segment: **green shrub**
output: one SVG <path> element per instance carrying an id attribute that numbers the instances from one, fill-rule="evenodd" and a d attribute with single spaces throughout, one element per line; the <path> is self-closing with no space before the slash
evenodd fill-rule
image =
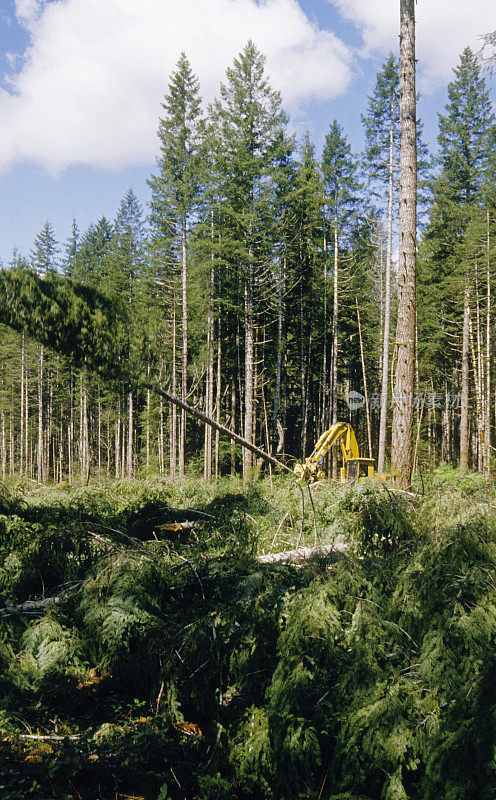
<path id="1" fill-rule="evenodd" d="M 236 479 L 207 485 L 198 480 L 117 482 L 105 488 L 40 492 L 5 501 L 0 519 L 0 589 L 6 605 L 70 588 L 68 599 L 38 616 L 5 616 L 0 633 L 0 784 L 4 797 L 64 798 L 77 792 L 87 800 L 106 800 L 138 788 L 148 797 L 256 800 L 415 800 L 491 798 L 494 794 L 496 737 L 496 530 L 492 490 L 476 479 L 459 481 L 444 467 L 435 474 L 425 497 L 392 492 L 371 481 L 341 492 L 322 485 L 305 494 L 305 515 L 295 482 L 278 477 L 246 488 Z M 296 566 L 256 562 L 255 553 L 292 547 L 304 543 L 347 541 L 346 550 Z M 168 541 L 151 541 L 143 524 L 154 516 L 181 513 L 204 519 L 192 535 Z M 55 732 L 72 738 L 34 741 L 27 731 Z"/>

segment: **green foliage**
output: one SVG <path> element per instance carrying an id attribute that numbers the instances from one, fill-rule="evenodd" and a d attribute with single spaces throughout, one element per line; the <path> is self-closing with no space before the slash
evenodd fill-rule
<path id="1" fill-rule="evenodd" d="M 0 321 L 20 331 L 25 331 L 38 341 L 49 346 L 57 352 L 68 355 L 75 366 L 92 368 L 106 379 L 130 379 L 132 372 L 130 364 L 125 312 L 118 304 L 95 289 L 74 282 L 55 274 L 44 280 L 27 271 L 13 271 L 1 270 L 0 275 L 0 284 L 4 298 Z"/>
<path id="2" fill-rule="evenodd" d="M 415 540 L 415 533 L 410 519 L 406 502 L 398 495 L 391 492 L 383 485 L 373 481 L 367 481 L 345 493 L 340 505 L 343 512 L 349 511 L 353 512 L 355 523 L 351 528 L 353 540 L 357 546 L 357 552 L 362 555 L 371 555 L 380 554 L 385 556 L 389 553 L 397 553 L 406 545 L 411 547 Z"/>
<path id="3" fill-rule="evenodd" d="M 62 584 L 76 580 L 83 575 L 90 562 L 91 556 L 91 549 L 84 531 L 74 525 L 69 525 L 63 528 L 56 525 L 48 525 L 44 522 L 34 522 L 18 516 L 0 518 L 3 530 L 0 546 L 4 561 L 0 569 L 0 597 L 5 604 L 21 601 L 46 591 L 50 592 Z"/>
<path id="4" fill-rule="evenodd" d="M 367 115 L 362 117 L 364 128 L 366 143 L 364 155 L 364 168 L 370 181 L 377 184 L 387 184 L 389 180 L 391 167 L 390 163 L 391 147 L 393 147 L 393 154 L 397 154 L 399 146 L 399 68 L 397 59 L 391 52 L 377 76 L 373 94 L 369 99 L 367 111 Z"/>
<path id="5" fill-rule="evenodd" d="M 461 55 L 459 65 L 454 71 L 454 78 L 448 87 L 448 101 L 444 114 L 440 115 L 438 140 L 440 149 L 438 161 L 441 170 L 432 182 L 433 198 L 429 213 L 429 219 L 421 249 L 419 263 L 419 342 L 420 360 L 425 366 L 426 377 L 438 376 L 452 385 L 454 365 L 458 366 L 458 343 L 461 331 L 458 324 L 462 314 L 464 286 L 469 280 L 470 271 L 466 256 L 466 234 L 470 216 L 483 200 L 483 185 L 488 182 L 493 183 L 491 164 L 492 142 L 494 135 L 494 119 L 487 85 L 477 56 L 467 47 Z M 439 325 L 440 314 L 444 324 Z"/>
<path id="6" fill-rule="evenodd" d="M 51 224 L 47 221 L 42 230 L 35 240 L 33 249 L 30 255 L 30 267 L 38 275 L 43 276 L 53 274 L 57 271 L 57 259 L 58 247 Z"/>
<path id="7" fill-rule="evenodd" d="M 57 672 L 64 672 L 65 668 L 70 665 L 72 669 L 77 666 L 78 659 L 81 649 L 81 644 L 74 632 L 67 629 L 54 618 L 48 616 L 38 621 L 26 629 L 20 641 L 23 651 L 23 657 L 36 676 L 45 677 Z"/>
<path id="8" fill-rule="evenodd" d="M 355 160 L 339 122 L 331 123 L 320 166 L 308 136 L 297 154 L 286 131 L 287 117 L 266 76 L 263 57 L 250 41 L 229 71 L 204 124 L 198 84 L 183 53 L 172 77 L 159 130 L 161 153 L 157 177 L 150 179 L 152 240 L 147 249 L 141 208 L 132 190 L 125 196 L 113 225 L 103 218 L 81 236 L 74 223 L 64 262 L 65 279 L 57 274 L 57 246 L 49 222 L 38 236 L 29 263 L 15 254 L 12 271 L 2 271 L 0 322 L 23 334 L 4 333 L 0 381 L 4 475 L 22 465 L 23 479 L 0 492 L 0 794 L 8 800 L 24 796 L 105 800 L 141 791 L 146 797 L 257 800 L 489 799 L 494 797 L 496 732 L 496 523 L 494 490 L 477 475 L 461 476 L 448 464 L 420 478 L 423 496 L 400 495 L 370 481 L 342 492 L 327 485 L 306 491 L 278 476 L 245 486 L 234 478 L 203 485 L 198 479 L 109 482 L 108 475 L 122 471 L 122 443 L 141 455 L 149 472 L 166 461 L 167 411 L 136 387 L 141 373 L 168 382 L 181 333 L 189 364 L 182 363 L 179 380 L 195 374 L 193 395 L 201 404 L 207 381 L 220 418 L 235 417 L 246 399 L 255 401 L 255 437 L 269 447 L 279 422 L 286 433 L 285 448 L 294 455 L 324 422 L 329 405 L 330 251 L 335 232 L 339 271 L 334 326 L 339 322 L 339 377 L 360 386 L 355 297 L 361 306 L 367 373 L 374 374 L 381 319 L 377 212 L 365 208 Z M 441 378 L 447 392 L 457 386 L 459 323 L 464 284 L 474 284 L 473 361 L 481 364 L 481 326 L 490 314 L 488 284 L 482 285 L 480 270 L 494 255 L 494 118 L 478 60 L 466 49 L 448 91 L 446 113 L 440 116 L 440 173 L 432 185 L 434 200 L 419 263 L 420 376 Z M 365 121 L 369 177 L 379 185 L 389 178 L 390 129 L 397 145 L 397 65 L 391 55 L 379 76 Z M 53 475 L 62 478 L 64 457 L 75 460 L 77 439 L 84 428 L 107 473 L 100 488 L 43 490 L 31 484 L 38 440 Z M 296 566 L 255 561 L 257 555 L 313 544 L 339 544 L 334 554 Z M 190 475 L 200 473 L 203 459 L 199 427 L 187 427 Z M 162 523 L 195 520 L 191 535 L 164 533 Z M 70 358 L 73 367 L 36 349 L 24 333 Z M 227 473 L 241 452 L 220 444 L 220 467 Z M 188 293 L 179 316 L 179 264 Z M 249 397 L 246 378 L 256 364 L 257 390 Z M 97 377 L 115 380 L 118 392 L 106 394 Z M 426 415 L 432 440 L 437 436 L 435 407 Z M 450 415 L 450 455 L 458 423 L 456 413 Z M 84 370 L 78 414 L 76 368 Z M 34 606 L 11 608 L 32 599 Z"/>
<path id="9" fill-rule="evenodd" d="M 35 618 L 8 617 L 0 637 L 0 684 L 2 688 L 0 770 L 4 796 L 67 797 L 70 782 L 87 800 L 111 800 L 120 786 L 130 794 L 138 786 L 145 797 L 197 797 L 265 800 L 325 798 L 329 800 L 416 800 L 490 798 L 495 779 L 493 757 L 496 740 L 496 674 L 493 652 L 496 635 L 496 521 L 491 490 L 469 477 L 457 482 L 446 466 L 435 475 L 425 496 L 396 495 L 371 481 L 337 495 L 313 490 L 318 541 L 347 540 L 346 550 L 299 566 L 254 562 L 252 554 L 254 543 L 268 550 L 288 509 L 296 516 L 297 501 L 289 484 L 263 482 L 247 490 L 230 481 L 214 486 L 191 481 L 137 485 L 121 482 L 102 490 L 67 491 L 9 501 L 16 513 L 4 516 L 4 582 L 10 581 L 12 595 L 32 585 L 34 560 L 42 587 L 73 578 L 75 563 L 82 581 L 68 600 Z M 130 536 L 139 519 L 172 512 L 182 498 L 183 508 L 210 514 L 191 538 L 172 542 Z M 47 740 L 23 738 L 27 728 L 55 734 Z M 239 536 L 241 521 L 252 534 L 248 541 Z M 301 519 L 295 518 L 292 536 L 301 536 Z M 83 536 L 84 529 L 98 532 L 99 541 Z"/>
<path id="10" fill-rule="evenodd" d="M 326 137 L 322 158 L 322 169 L 324 181 L 325 201 L 328 208 L 331 225 L 338 229 L 339 241 L 347 227 L 352 210 L 356 208 L 358 203 L 358 194 L 360 186 L 358 181 L 356 161 L 352 155 L 350 146 L 339 123 L 334 120 Z"/>
<path id="11" fill-rule="evenodd" d="M 159 175 L 150 179 L 149 183 L 153 192 L 152 209 L 156 221 L 162 230 L 173 229 L 183 218 L 186 222 L 199 198 L 201 181 L 201 151 L 204 124 L 201 119 L 201 104 L 198 79 L 193 75 L 187 56 L 183 52 L 178 61 L 169 85 L 169 93 L 161 104 L 166 115 L 160 120 L 158 133 L 160 141 L 161 157 L 159 163 L 160 170 Z M 179 229 L 173 233 L 177 236 L 182 235 Z"/>

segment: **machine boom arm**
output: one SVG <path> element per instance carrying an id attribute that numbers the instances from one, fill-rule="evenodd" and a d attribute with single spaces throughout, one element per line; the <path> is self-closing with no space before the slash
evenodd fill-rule
<path id="1" fill-rule="evenodd" d="M 316 463 L 327 454 L 333 444 L 339 441 L 340 446 L 345 460 L 352 458 L 359 458 L 359 449 L 355 434 L 352 428 L 348 423 L 338 422 L 322 434 L 318 440 L 312 453 L 307 460 Z"/>
<path id="2" fill-rule="evenodd" d="M 360 459 L 359 449 L 356 437 L 353 429 L 350 424 L 342 422 L 337 422 L 320 436 L 311 455 L 301 464 L 297 464 L 295 468 L 295 473 L 307 481 L 319 480 L 322 475 L 320 469 L 320 462 L 334 444 L 339 442 L 345 464 L 351 459 Z"/>

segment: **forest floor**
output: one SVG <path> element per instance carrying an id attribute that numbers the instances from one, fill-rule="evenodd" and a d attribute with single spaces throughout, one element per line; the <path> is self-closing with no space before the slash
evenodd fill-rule
<path id="1" fill-rule="evenodd" d="M 117 482 L 88 487 L 44 487 L 17 482 L 3 488 L 0 498 L 0 797 L 5 800 L 29 797 L 38 800 L 213 800 L 368 799 L 491 798 L 496 778 L 496 491 L 475 474 L 463 478 L 444 466 L 422 480 L 422 492 L 394 493 L 376 481 L 345 489 L 322 484 L 309 493 L 285 477 L 245 485 L 232 478 L 206 484 L 196 479 Z M 260 562 L 259 556 L 314 545 L 332 547 L 329 552 L 299 564 Z M 186 521 L 185 530 L 169 531 L 163 526 Z"/>

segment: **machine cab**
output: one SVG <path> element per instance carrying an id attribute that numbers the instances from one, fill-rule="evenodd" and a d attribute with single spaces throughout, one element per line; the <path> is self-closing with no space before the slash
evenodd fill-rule
<path id="1" fill-rule="evenodd" d="M 375 471 L 375 463 L 373 459 L 365 458 L 357 458 L 353 459 L 349 459 L 341 469 L 341 483 L 359 481 L 365 478 L 370 478 L 374 477 Z"/>

